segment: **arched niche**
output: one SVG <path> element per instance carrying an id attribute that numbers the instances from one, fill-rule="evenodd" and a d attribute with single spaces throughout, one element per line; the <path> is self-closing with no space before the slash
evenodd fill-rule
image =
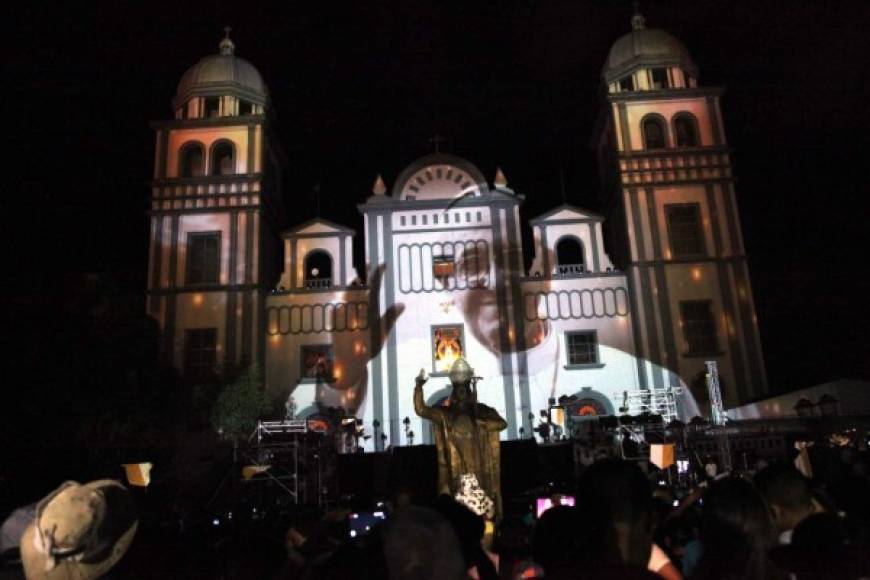
<path id="1" fill-rule="evenodd" d="M 333 286 L 333 262 L 332 257 L 327 251 L 320 249 L 316 249 L 307 253 L 303 261 L 303 286 L 308 289 L 328 288 Z"/>

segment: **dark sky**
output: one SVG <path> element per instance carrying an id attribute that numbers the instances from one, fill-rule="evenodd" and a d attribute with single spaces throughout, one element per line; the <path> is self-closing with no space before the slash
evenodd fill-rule
<path id="1" fill-rule="evenodd" d="M 428 139 L 437 132 L 449 139 L 445 150 L 469 158 L 490 178 L 500 164 L 514 189 L 527 196 L 524 215 L 531 218 L 561 202 L 559 171 L 564 171 L 568 202 L 595 210 L 598 176 L 588 143 L 599 105 L 599 74 L 610 45 L 629 30 L 630 2 L 617 0 L 523 2 L 406 0 L 390 2 L 282 2 L 279 10 L 252 2 L 110 2 L 19 5 L 20 24 L 3 32 L 14 48 L 6 53 L 7 145 L 14 150 L 4 202 L 10 253 L 7 288 L 36 302 L 53 300 L 65 275 L 109 271 L 134 289 L 144 286 L 147 239 L 147 185 L 153 166 L 154 137 L 148 122 L 171 117 L 169 104 L 182 73 L 200 58 L 216 51 L 223 25 L 231 24 L 238 54 L 254 63 L 267 81 L 277 115 L 277 134 L 290 159 L 286 195 L 295 204 L 291 224 L 314 215 L 309 191 L 320 181 L 325 217 L 362 230 L 355 205 L 366 198 L 375 175 L 382 172 L 389 186 L 403 166 L 432 149 Z M 870 379 L 870 351 L 865 335 L 870 316 L 870 277 L 866 272 L 867 167 L 870 4 L 862 0 L 831 2 L 651 0 L 640 3 L 649 27 L 663 27 L 685 42 L 700 70 L 700 84 L 726 86 L 723 102 L 727 138 L 734 151 L 738 197 L 771 386 L 779 391 L 840 377 Z"/>

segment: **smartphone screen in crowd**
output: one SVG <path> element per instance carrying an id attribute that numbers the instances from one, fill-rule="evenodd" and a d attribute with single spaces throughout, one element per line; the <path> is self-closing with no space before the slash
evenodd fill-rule
<path id="1" fill-rule="evenodd" d="M 541 514 L 548 509 L 556 505 L 562 505 L 575 506 L 575 500 L 574 496 L 564 495 L 553 495 L 555 496 L 538 497 L 536 503 L 536 517 L 540 518 Z"/>

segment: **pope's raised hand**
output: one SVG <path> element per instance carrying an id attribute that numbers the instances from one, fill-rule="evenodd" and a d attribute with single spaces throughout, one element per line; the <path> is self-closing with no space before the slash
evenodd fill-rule
<path id="1" fill-rule="evenodd" d="M 368 309 L 368 327 L 377 326 L 382 330 L 375 335 L 376 340 L 366 346 L 363 334 L 350 335 L 350 340 L 334 341 L 336 363 L 333 372 L 333 380 L 318 389 L 318 401 L 328 406 L 340 406 L 353 413 L 363 405 L 365 399 L 368 379 L 367 364 L 370 360 L 375 359 L 382 350 L 398 319 L 404 311 L 405 307 L 401 302 L 390 306 L 382 313 L 378 313 L 377 302 L 384 280 L 385 264 L 372 269 L 367 286 L 346 289 L 339 299 L 340 303 L 355 305 L 365 304 Z"/>

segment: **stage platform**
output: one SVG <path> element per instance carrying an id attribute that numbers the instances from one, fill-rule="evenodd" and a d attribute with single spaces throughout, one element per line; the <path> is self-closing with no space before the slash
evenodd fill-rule
<path id="1" fill-rule="evenodd" d="M 355 504 L 366 505 L 392 497 L 399 492 L 407 492 L 415 503 L 425 503 L 435 498 L 437 478 L 436 454 L 434 445 L 413 445 L 393 448 L 385 452 L 337 455 L 337 475 L 338 493 L 343 501 L 350 500 Z M 551 484 L 560 490 L 572 487 L 575 474 L 574 450 L 572 441 L 547 444 L 539 444 L 530 439 L 501 442 L 501 472 L 502 492 L 504 497 L 519 497 Z"/>

